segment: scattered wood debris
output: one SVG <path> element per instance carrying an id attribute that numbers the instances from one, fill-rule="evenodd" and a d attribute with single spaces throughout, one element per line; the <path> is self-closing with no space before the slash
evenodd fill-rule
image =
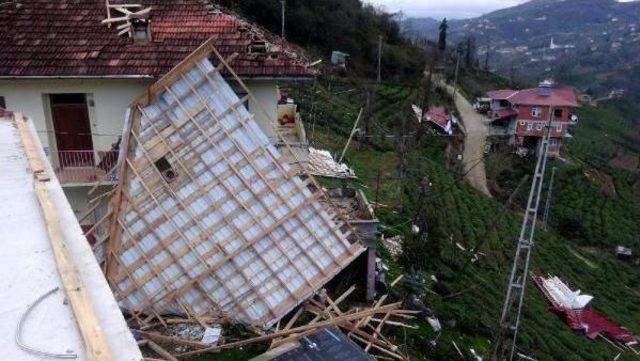
<path id="1" fill-rule="evenodd" d="M 281 322 L 271 330 L 264 332 L 256 330 L 257 336 L 230 342 L 225 342 L 224 336 L 220 338 L 219 344 L 213 346 L 193 339 L 201 336 L 202 329 L 191 327 L 185 328 L 181 326 L 181 332 L 172 334 L 167 329 L 163 333 L 148 331 L 139 331 L 145 338 L 156 342 L 181 346 L 175 357 L 188 357 L 204 353 L 218 352 L 222 350 L 238 348 L 256 344 L 264 344 L 269 343 L 269 349 L 273 349 L 329 327 L 338 327 L 357 343 L 361 345 L 365 351 L 377 358 L 384 359 L 408 360 L 407 356 L 382 333 L 388 327 L 416 328 L 405 322 L 414 318 L 419 311 L 402 310 L 400 302 L 386 304 L 388 296 L 384 295 L 369 307 L 353 307 L 346 311 L 339 305 L 356 290 L 353 286 L 335 299 L 330 298 L 324 289 L 302 304 L 285 323 Z"/>

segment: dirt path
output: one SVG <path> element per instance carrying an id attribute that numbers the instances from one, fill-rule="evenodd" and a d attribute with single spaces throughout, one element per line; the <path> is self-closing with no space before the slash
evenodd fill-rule
<path id="1" fill-rule="evenodd" d="M 471 103 L 461 95 L 457 93 L 455 101 L 456 107 L 460 113 L 466 132 L 463 156 L 463 168 L 466 174 L 465 179 L 475 188 L 486 195 L 491 196 L 487 184 L 485 166 L 483 158 L 486 141 L 489 129 L 484 123 L 482 115 L 476 112 Z M 453 93 L 453 87 L 443 83 L 449 93 Z"/>

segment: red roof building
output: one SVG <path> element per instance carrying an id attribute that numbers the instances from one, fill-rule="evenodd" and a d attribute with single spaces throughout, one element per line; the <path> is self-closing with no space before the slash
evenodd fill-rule
<path id="1" fill-rule="evenodd" d="M 443 106 L 432 106 L 425 115 L 426 120 L 431 123 L 437 126 L 440 131 L 451 136 L 452 132 L 452 117 L 446 110 Z"/>
<path id="2" fill-rule="evenodd" d="M 165 73 L 210 37 L 215 36 L 214 44 L 226 59 L 236 52 L 238 56 L 230 64 L 238 74 L 244 77 L 312 77 L 316 72 L 308 67 L 309 62 L 298 49 L 265 30 L 217 7 L 204 0 L 150 0 L 134 1 L 145 8 L 150 6 L 150 41 L 136 41 L 125 35 L 118 35 L 116 24 L 109 25 L 100 22 L 108 16 L 104 0 L 21 0 L 16 4 L 4 4 L 0 9 L 0 77 L 47 77 L 56 76 L 91 77 L 110 76 L 114 77 L 149 76 L 157 77 Z"/>
<path id="3" fill-rule="evenodd" d="M 578 105 L 576 94 L 574 88 L 554 86 L 550 81 L 544 81 L 538 88 L 519 90 L 513 90 L 509 89 L 492 91 L 487 93 L 487 97 L 491 99 L 488 115 L 494 128 L 498 129 L 500 133 L 510 136 L 510 142 L 517 147 L 519 153 L 526 153 L 536 149 L 539 141 L 546 133 L 546 125 L 552 120 L 550 148 L 551 154 L 559 154 L 562 138 L 570 137 L 569 127 L 577 123 L 578 118 L 574 114 L 574 110 Z"/>
<path id="4" fill-rule="evenodd" d="M 277 122 L 279 92 L 278 81 L 289 79 L 312 79 L 317 73 L 300 49 L 258 26 L 206 0 L 20 0 L 15 2 L 6 2 L 0 6 L 0 104 L 24 114 L 32 120 L 58 177 L 68 193 L 72 207 L 77 214 L 82 214 L 86 208 L 88 187 L 113 180 L 107 172 L 114 160 L 126 113 L 131 103 L 148 89 L 157 79 L 166 74 L 208 39 L 245 84 L 247 88 L 231 84 L 239 97 L 268 137 L 276 139 L 272 125 Z M 82 225 L 89 228 L 98 218 L 88 219 Z M 211 56 L 210 60 L 219 67 L 218 56 Z M 230 75 L 224 66 L 222 75 Z M 243 89 L 249 88 L 252 98 Z"/>

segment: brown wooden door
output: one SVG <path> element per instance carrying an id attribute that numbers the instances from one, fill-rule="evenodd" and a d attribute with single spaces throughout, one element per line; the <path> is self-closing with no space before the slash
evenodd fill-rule
<path id="1" fill-rule="evenodd" d="M 50 96 L 51 100 L 52 118 L 54 127 L 59 159 L 61 167 L 70 167 L 95 166 L 93 155 L 93 144 L 85 94 L 55 94 Z"/>

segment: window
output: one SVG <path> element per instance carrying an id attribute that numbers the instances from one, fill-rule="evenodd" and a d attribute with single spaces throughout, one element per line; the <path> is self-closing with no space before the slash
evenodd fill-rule
<path id="1" fill-rule="evenodd" d="M 2 109 L 6 109 L 6 103 L 5 98 L 4 96 L 0 96 L 0 108 Z"/>
<path id="2" fill-rule="evenodd" d="M 563 109 L 559 108 L 561 109 L 554 109 L 554 116 L 557 120 L 557 118 L 562 118 L 563 116 Z"/>
<path id="3" fill-rule="evenodd" d="M 563 128 L 562 123 L 558 123 L 556 126 L 557 133 L 558 132 L 562 132 Z"/>
<path id="4" fill-rule="evenodd" d="M 529 122 L 527 124 L 527 131 L 532 131 L 533 129 L 533 123 Z"/>
<path id="5" fill-rule="evenodd" d="M 159 159 L 154 163 L 156 167 L 162 175 L 167 182 L 170 182 L 174 180 L 178 176 L 171 164 L 165 157 L 163 157 Z"/>
<path id="6" fill-rule="evenodd" d="M 542 116 L 543 111 L 541 107 L 533 107 L 532 110 L 532 116 L 536 118 L 538 118 Z"/>

